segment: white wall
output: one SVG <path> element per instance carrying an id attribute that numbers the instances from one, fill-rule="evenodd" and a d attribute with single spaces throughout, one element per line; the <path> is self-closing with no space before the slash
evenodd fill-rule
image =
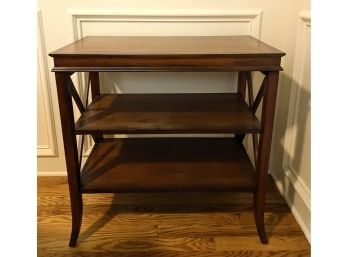
<path id="1" fill-rule="evenodd" d="M 311 74 L 310 70 L 311 54 L 311 26 L 310 5 L 310 1 L 293 1 L 290 9 L 288 10 L 290 15 L 288 20 L 287 29 L 285 34 L 286 42 L 284 50 L 288 55 L 283 64 L 284 71 L 280 80 L 280 84 L 272 145 L 272 153 L 270 167 L 270 171 L 276 183 L 308 239 L 310 240 L 310 222 L 311 208 L 310 204 L 311 166 L 310 150 L 311 140 L 310 134 L 311 128 L 310 120 Z"/>
<path id="2" fill-rule="evenodd" d="M 38 171 L 40 175 L 65 175 L 65 164 L 54 75 L 50 71 L 53 66 L 52 58 L 47 57 L 48 53 L 83 36 L 90 35 L 237 35 L 246 34 L 251 35 L 287 53 L 282 62 L 285 71 L 281 73 L 270 170 L 284 196 L 287 200 L 304 231 L 309 237 L 310 231 L 310 107 L 310 31 L 309 0 L 301 1 L 286 0 L 282 1 L 270 0 L 240 0 L 236 1 L 224 0 L 211 1 L 207 0 L 167 0 L 99 1 L 65 0 L 57 1 L 39 0 L 38 7 L 38 125 Z M 233 92 L 236 87 L 236 77 L 234 73 L 209 73 L 205 74 L 185 73 L 139 73 L 135 74 L 125 73 L 102 74 L 103 91 L 136 92 Z M 83 88 L 84 78 L 76 76 L 74 80 L 81 92 Z M 261 76 L 254 76 L 255 82 L 259 82 Z M 87 147 L 91 147 L 90 140 Z"/>

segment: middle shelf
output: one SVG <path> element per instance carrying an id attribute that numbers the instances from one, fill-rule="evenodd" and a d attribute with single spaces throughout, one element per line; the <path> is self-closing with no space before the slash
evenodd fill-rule
<path id="1" fill-rule="evenodd" d="M 198 94 L 103 94 L 95 98 L 85 111 L 77 121 L 75 127 L 76 134 L 91 134 L 95 133 L 106 134 L 160 134 L 183 133 L 258 133 L 262 129 L 259 121 L 239 94 L 235 93 L 200 93 Z"/>

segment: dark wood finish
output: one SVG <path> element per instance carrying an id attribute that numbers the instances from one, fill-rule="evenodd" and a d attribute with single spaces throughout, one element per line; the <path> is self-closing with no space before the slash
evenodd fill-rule
<path id="1" fill-rule="evenodd" d="M 55 57 L 55 66 L 52 71 L 56 72 L 77 71 L 77 72 L 92 71 L 137 71 L 141 72 L 152 71 L 161 71 L 165 72 L 176 71 L 229 71 L 248 70 L 252 71 L 261 70 L 270 70 L 274 71 L 281 70 L 279 57 L 268 56 L 262 57 L 246 57 L 217 55 L 217 56 L 161 56 L 144 56 L 140 57 L 136 56 L 125 56 L 117 57 L 99 56 L 95 57 L 91 56 L 83 56 L 71 58 L 69 57 Z"/>
<path id="2" fill-rule="evenodd" d="M 249 36 L 227 37 L 88 37 L 77 41 L 50 54 L 54 60 L 61 118 L 68 176 L 72 215 L 72 232 L 69 246 L 75 246 L 79 232 L 82 218 L 82 192 L 88 192 L 167 191 L 178 190 L 185 191 L 198 190 L 215 191 L 245 190 L 254 192 L 254 214 L 259 237 L 263 243 L 268 243 L 265 231 L 265 209 L 266 183 L 278 79 L 278 72 L 282 70 L 280 63 L 284 53 Z M 150 95 L 101 95 L 98 73 L 108 71 L 239 71 L 238 94 L 196 94 Z M 102 140 L 101 135 L 113 133 L 188 133 L 237 133 L 237 139 L 129 139 L 114 141 Z M 93 103 L 84 111 L 74 127 L 72 96 L 78 103 L 79 98 L 76 91 L 69 89 L 70 75 L 74 72 L 90 72 Z M 76 142 L 76 134 L 92 134 L 97 143 L 80 176 Z M 256 180 L 252 175 L 252 166 L 241 144 L 246 133 L 260 133 L 259 147 L 253 136 L 256 159 Z M 266 76 L 253 104 L 251 77 L 250 71 L 260 71 Z M 263 96 L 263 102 L 261 124 L 254 115 Z M 204 239 L 193 244 L 202 244 L 208 252 L 211 248 L 210 240 Z M 246 81 L 249 85 L 249 106 L 245 103 Z M 173 228 L 163 228 L 160 233 L 169 234 L 173 233 Z M 220 245 L 228 244 L 224 240 L 220 240 Z"/>
<path id="3" fill-rule="evenodd" d="M 70 77 L 69 74 L 60 73 L 56 73 L 56 79 L 58 98 L 60 112 L 65 154 L 66 165 L 68 177 L 70 197 L 72 217 L 72 225 L 71 236 L 69 246 L 75 246 L 76 244 L 80 229 L 82 220 L 83 205 L 82 200 L 82 194 L 80 190 L 81 185 L 80 182 L 80 176 L 77 146 L 76 139 L 73 132 L 74 130 L 74 122 L 72 101 L 68 85 Z"/>
<path id="4" fill-rule="evenodd" d="M 249 104 L 250 108 L 252 108 L 254 104 L 253 86 L 252 81 L 252 76 L 250 71 L 249 71 L 245 73 L 247 73 L 248 94 Z M 254 156 L 255 164 L 257 161 L 257 156 L 258 142 L 257 135 L 256 133 L 252 133 L 253 148 L 254 152 Z"/>
<path id="5" fill-rule="evenodd" d="M 251 72 L 249 70 L 247 73 L 246 71 L 247 78 L 248 92 L 248 96 L 249 106 L 252 107 L 254 103 L 253 88 Z"/>
<path id="6" fill-rule="evenodd" d="M 67 82 L 69 86 L 69 92 L 74 100 L 74 101 L 80 112 L 81 113 L 82 113 L 86 110 L 84 105 L 83 104 L 81 99 L 72 81 L 70 75 Z"/>
<path id="7" fill-rule="evenodd" d="M 241 94 L 243 100 L 245 100 L 246 88 L 246 72 L 244 71 L 239 71 L 238 74 L 238 80 L 237 91 L 240 95 Z"/>
<path id="8" fill-rule="evenodd" d="M 268 82 L 267 81 L 268 77 L 266 74 L 262 82 L 257 95 L 252 106 L 252 112 L 255 113 L 256 113 L 256 112 L 263 97 L 265 92 L 265 86 Z"/>
<path id="9" fill-rule="evenodd" d="M 270 72 L 268 76 L 266 90 L 263 102 L 261 123 L 262 127 L 262 132 L 260 135 L 260 142 L 258 152 L 259 153 L 256 165 L 257 177 L 257 190 L 254 195 L 255 200 L 254 205 L 255 219 L 259 236 L 262 243 L 268 243 L 264 223 L 265 200 L 266 190 L 266 178 L 268 171 L 269 159 L 270 155 L 273 124 L 277 94 L 278 78 L 279 75 L 278 72 Z"/>
<path id="10" fill-rule="evenodd" d="M 49 55 L 54 57 L 65 56 L 129 56 L 145 56 L 168 55 L 172 56 L 179 55 L 212 55 L 216 54 L 221 55 L 251 56 L 255 57 L 264 56 L 283 56 L 284 53 L 250 36 L 168 36 L 170 37 L 160 36 L 155 37 L 137 36 L 88 36 L 53 52 Z"/>
<path id="11" fill-rule="evenodd" d="M 220 138 L 192 139 L 175 138 L 167 139 L 160 138 L 132 139 L 125 139 L 107 140 L 103 143 L 97 144 L 91 153 L 81 174 L 82 191 L 90 193 L 101 192 L 135 192 L 164 191 L 246 191 L 255 192 L 255 180 L 253 167 L 241 143 L 233 139 Z"/>
<path id="12" fill-rule="evenodd" d="M 252 113 L 255 114 L 264 95 L 265 91 L 265 85 L 267 84 L 267 80 L 268 72 L 261 72 L 266 75 L 265 76 L 262 82 L 256 97 L 255 100 L 252 101 L 252 105 L 250 105 L 250 99 L 253 99 L 253 93 L 251 96 L 249 93 L 249 103 Z M 251 72 L 248 71 L 244 73 L 246 74 L 238 77 L 246 76 L 243 78 L 242 83 L 246 83 L 246 80 L 250 81 L 250 87 L 248 83 L 249 90 L 252 91 L 253 89 L 251 76 Z M 257 155 L 258 143 L 257 136 L 254 132 L 253 135 L 253 140 L 254 152 L 256 152 L 256 157 Z M 245 134 L 239 134 L 235 136 L 237 137 L 239 141 L 243 141 L 245 137 Z M 240 86 L 240 81 L 239 79 L 238 86 L 238 92 L 240 92 L 239 88 Z M 245 99 L 245 88 L 246 86 L 244 84 L 244 91 L 243 96 Z M 247 75 L 247 72 L 249 77 L 247 80 Z M 254 158 L 256 163 L 257 158 Z"/>
<path id="13" fill-rule="evenodd" d="M 260 61 L 257 59 L 245 60 L 244 64 L 238 67 L 236 63 L 232 63 L 224 67 L 222 63 L 217 63 L 214 65 L 209 66 L 208 58 L 203 64 L 198 62 L 194 65 L 189 65 L 189 59 L 183 59 L 181 63 L 176 66 L 166 66 L 165 60 L 162 58 L 164 66 L 160 66 L 161 64 L 160 58 L 158 58 L 158 66 L 144 66 L 144 64 L 134 62 L 130 62 L 128 66 L 122 66 L 115 60 L 114 62 L 110 62 L 107 67 L 97 66 L 93 67 L 89 66 L 83 67 L 74 67 L 70 66 L 60 67 L 56 65 L 52 70 L 54 72 L 62 72 L 64 73 L 68 71 L 81 72 L 220 72 L 239 71 L 243 71 L 247 70 L 252 71 L 266 70 L 273 71 L 281 71 L 283 70 L 280 66 L 279 67 L 280 63 L 270 66 L 251 66 L 251 62 L 252 63 L 257 63 Z M 107 65 L 106 63 L 107 59 L 103 60 L 100 60 L 100 65 Z M 90 60 L 84 60 L 81 62 L 91 63 L 93 62 L 93 58 L 90 58 Z M 173 63 L 177 63 L 174 59 Z M 250 63 L 248 66 L 245 63 Z M 232 60 L 229 57 L 228 60 Z"/>
<path id="14" fill-rule="evenodd" d="M 238 76 L 237 93 L 239 93 L 240 94 L 243 100 L 244 101 L 245 101 L 246 93 L 246 81 L 247 83 L 246 76 L 246 71 L 240 71 L 238 72 Z M 245 136 L 244 132 L 243 134 L 237 134 L 236 137 L 240 142 L 242 142 Z"/>
<path id="15" fill-rule="evenodd" d="M 208 71 L 221 70 L 281 70 L 280 63 L 280 58 L 284 53 L 256 39 L 249 36 L 223 36 L 219 37 L 87 37 L 73 43 L 50 54 L 54 58 L 55 66 L 54 71 L 128 71 L 181 71 L 204 70 Z"/>
<path id="16" fill-rule="evenodd" d="M 265 213 L 265 225 L 267 231 L 271 238 L 268 246 L 260 244 L 257 236 L 252 209 L 252 193 L 228 193 L 223 192 L 181 193 L 84 194 L 84 216 L 78 248 L 69 248 L 66 243 L 70 228 L 70 208 L 66 177 L 38 177 L 38 183 L 37 251 L 38 257 L 109 257 L 113 256 L 130 257 L 248 257 L 256 256 L 261 257 L 310 257 L 310 245 L 304 235 L 283 198 L 278 191 L 273 180 L 269 176 L 267 183 L 267 195 Z"/>
<path id="17" fill-rule="evenodd" d="M 250 112 L 250 109 L 238 94 L 118 94 L 116 95 L 101 95 L 95 98 L 93 102 L 76 122 L 76 133 L 102 133 L 106 134 L 129 133 L 223 133 L 252 132 L 260 132 L 260 123 L 256 117 Z"/>
<path id="18" fill-rule="evenodd" d="M 98 96 L 100 95 L 100 85 L 99 76 L 99 72 L 89 72 L 89 76 L 91 83 L 91 87 L 92 99 L 94 99 Z"/>
<path id="19" fill-rule="evenodd" d="M 89 78 L 91 83 L 91 87 L 92 101 L 96 99 L 100 94 L 100 87 L 99 72 L 89 72 Z M 101 134 L 94 134 L 93 137 L 95 142 L 99 142 L 103 140 L 103 135 Z"/>

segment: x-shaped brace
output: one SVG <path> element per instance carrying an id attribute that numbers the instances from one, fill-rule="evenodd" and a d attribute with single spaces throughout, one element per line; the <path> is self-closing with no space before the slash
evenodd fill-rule
<path id="1" fill-rule="evenodd" d="M 256 112 L 260 104 L 260 103 L 266 92 L 267 85 L 268 79 L 268 73 L 266 72 L 262 72 L 265 76 L 262 82 L 258 92 L 256 96 L 256 98 L 254 98 L 253 91 L 253 87 L 251 73 L 252 72 L 248 71 L 244 74 L 246 74 L 246 81 L 248 92 L 248 100 L 249 106 L 253 114 L 256 114 Z M 257 133 L 253 133 L 252 136 L 253 143 L 254 157 L 255 163 L 257 163 L 258 149 L 259 140 L 258 137 Z M 243 134 L 238 136 L 241 142 L 244 138 L 246 134 Z"/>

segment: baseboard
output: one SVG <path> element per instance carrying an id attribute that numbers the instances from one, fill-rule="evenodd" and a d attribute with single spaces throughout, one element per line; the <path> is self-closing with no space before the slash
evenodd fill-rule
<path id="1" fill-rule="evenodd" d="M 37 174 L 37 176 L 65 176 L 67 175 L 66 171 L 38 171 Z"/>
<path id="2" fill-rule="evenodd" d="M 285 173 L 284 180 L 288 181 L 283 181 L 280 179 L 271 171 L 272 176 L 278 189 L 284 198 L 296 220 L 300 226 L 308 241 L 311 242 L 311 236 L 310 229 L 304 220 L 304 217 L 310 217 L 311 210 L 310 207 L 310 196 L 306 192 L 309 190 L 305 187 L 303 187 L 301 183 L 293 183 L 293 181 L 290 177 L 288 172 Z M 294 204 L 287 193 L 285 189 L 284 184 L 289 185 L 293 188 L 294 192 L 296 194 L 298 201 L 299 199 L 302 203 L 299 204 Z M 303 208 L 302 209 L 302 214 L 297 208 L 302 204 Z"/>

